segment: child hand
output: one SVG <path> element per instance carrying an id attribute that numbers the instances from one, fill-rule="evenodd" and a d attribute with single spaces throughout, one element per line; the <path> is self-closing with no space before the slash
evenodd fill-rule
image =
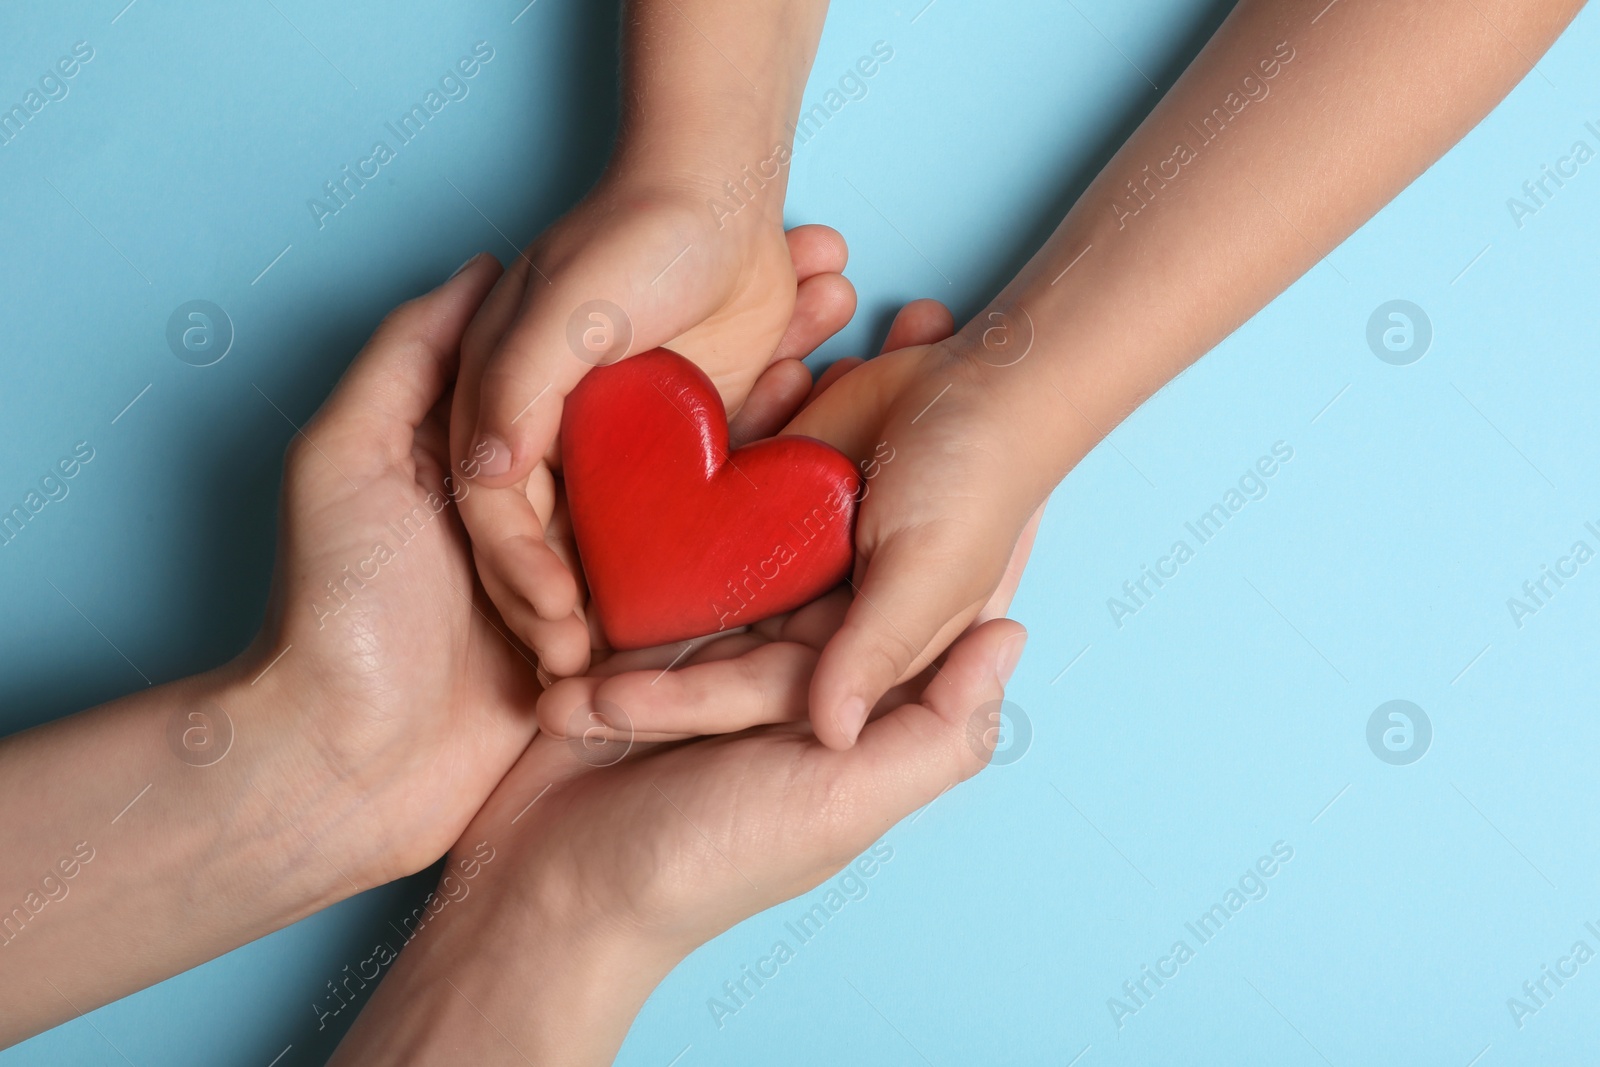
<path id="1" fill-rule="evenodd" d="M 851 603 L 851 589 L 841 586 L 806 606 L 732 634 L 652 649 L 613 653 L 597 649 L 595 663 L 585 675 L 558 680 L 540 698 L 538 716 L 543 732 L 593 741 L 608 739 L 662 741 L 742 730 L 755 725 L 806 720 L 809 707 L 807 691 L 821 651 L 843 624 Z M 883 397 L 860 359 L 846 359 L 833 364 L 813 388 L 773 388 L 767 420 L 748 422 L 749 437 L 769 436 L 804 403 L 805 433 L 841 446 L 859 460 L 865 481 L 863 501 L 870 501 L 881 474 L 899 458 L 871 436 Z M 908 304 L 895 319 L 884 345 L 886 351 L 931 344 L 948 338 L 952 327 L 950 311 L 934 300 Z M 1031 540 L 1031 526 L 978 619 L 1003 616 L 1017 585 Z M 874 705 L 881 711 L 913 699 L 927 682 L 926 662 L 917 673 L 878 695 Z"/>
<path id="2" fill-rule="evenodd" d="M 1036 402 L 1025 389 L 1004 390 L 1005 363 L 959 336 L 935 343 L 904 346 L 853 369 L 799 413 L 784 432 L 819 437 L 865 464 L 870 476 L 857 515 L 853 598 L 838 628 L 820 652 L 810 690 L 810 719 L 819 739 L 836 749 L 849 747 L 885 691 L 924 670 L 965 628 L 994 614 L 997 593 L 1007 605 L 1032 545 L 1045 500 L 1060 476 L 1024 428 L 1038 420 L 1023 413 Z"/>
<path id="3" fill-rule="evenodd" d="M 468 331 L 451 423 L 452 456 L 476 490 L 461 503 L 480 577 L 508 625 L 535 651 L 550 675 L 576 674 L 588 664 L 589 642 L 575 573 L 547 539 L 557 500 L 552 472 L 563 399 L 590 367 L 666 344 L 707 371 L 737 423 L 747 403 L 759 411 L 764 397 L 750 392 L 767 367 L 805 355 L 851 317 L 855 293 L 841 275 L 847 254 L 842 237 L 823 226 L 800 227 L 788 233 L 753 210 L 721 228 L 699 195 L 667 192 L 613 177 L 536 242 L 509 269 Z"/>

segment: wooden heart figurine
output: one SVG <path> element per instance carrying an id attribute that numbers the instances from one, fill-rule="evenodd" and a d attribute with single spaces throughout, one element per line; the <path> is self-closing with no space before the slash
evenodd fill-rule
<path id="1" fill-rule="evenodd" d="M 576 538 L 592 601 L 607 639 L 616 650 L 647 647 L 744 626 L 805 604 L 846 578 L 853 563 L 853 523 L 860 478 L 850 459 L 832 447 L 810 438 L 787 436 L 756 442 L 729 454 L 728 423 L 719 395 L 705 374 L 685 358 L 665 349 L 656 349 L 589 372 L 565 401 L 561 428 L 563 477 Z"/>

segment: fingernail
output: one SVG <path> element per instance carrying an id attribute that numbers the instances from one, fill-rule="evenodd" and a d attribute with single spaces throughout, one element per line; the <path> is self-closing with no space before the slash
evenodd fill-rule
<path id="1" fill-rule="evenodd" d="M 479 476 L 497 477 L 507 472 L 511 467 L 511 452 L 509 446 L 499 438 L 489 434 L 484 434 L 479 436 L 472 452 L 473 458 L 477 464 Z"/>
<path id="2" fill-rule="evenodd" d="M 474 255 L 465 261 L 452 273 L 447 281 L 454 279 L 485 254 L 481 252 Z"/>
<path id="3" fill-rule="evenodd" d="M 855 741 L 864 726 L 868 712 L 867 706 L 863 698 L 853 697 L 844 702 L 836 713 L 836 723 L 840 730 L 851 743 Z"/>
<path id="4" fill-rule="evenodd" d="M 1013 635 L 1002 642 L 997 658 L 996 673 L 1002 686 L 1008 683 L 1018 665 L 1029 635 L 1024 631 Z"/>

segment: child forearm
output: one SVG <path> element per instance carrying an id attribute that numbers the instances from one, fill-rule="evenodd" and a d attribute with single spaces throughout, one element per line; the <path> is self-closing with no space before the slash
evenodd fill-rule
<path id="1" fill-rule="evenodd" d="M 1022 363 L 986 374 L 998 386 L 1016 382 L 1015 402 L 1037 398 L 1040 432 L 1052 433 L 1056 479 L 1128 413 L 1305 273 L 1462 138 L 1525 76 L 1582 6 L 1579 0 L 1413 0 L 1384 4 L 1287 5 L 1263 0 L 1243 0 L 1177 83 L 1087 190 L 1046 244 L 989 308 L 963 331 L 968 345 L 981 346 L 985 328 L 1031 331 L 1033 354 Z"/>
<path id="2" fill-rule="evenodd" d="M 623 118 L 614 170 L 703 183 L 710 197 L 722 196 L 725 181 L 745 188 L 745 197 L 759 202 L 761 215 L 781 219 L 793 128 L 826 13 L 828 0 L 782 0 L 754 11 L 734 0 L 635 0 L 626 8 L 623 72 Z"/>

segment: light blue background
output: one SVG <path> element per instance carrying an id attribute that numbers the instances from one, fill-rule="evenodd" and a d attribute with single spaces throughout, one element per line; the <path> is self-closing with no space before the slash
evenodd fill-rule
<path id="1" fill-rule="evenodd" d="M 1010 696 L 1032 722 L 1032 748 L 888 833 L 895 857 L 798 957 L 719 1030 L 706 1001 L 769 948 L 799 903 L 757 917 L 697 953 L 657 990 L 620 1057 L 625 1065 L 1015 1063 L 1547 1064 L 1593 1061 L 1600 1046 L 1600 961 L 1592 962 L 1519 1031 L 1505 1002 L 1600 920 L 1600 731 L 1595 712 L 1600 563 L 1590 564 L 1519 630 L 1505 602 L 1600 520 L 1596 272 L 1600 160 L 1518 228 L 1505 202 L 1600 120 L 1600 16 L 1590 10 L 1482 127 L 1323 263 L 1114 433 L 1056 492 L 1015 611 L 1034 635 Z M 291 429 L 253 384 L 298 421 L 310 415 L 381 314 L 485 247 L 506 258 L 579 195 L 601 166 L 615 113 L 614 16 L 578 0 L 438 4 L 101 0 L 0 12 L 0 106 L 7 107 L 79 39 L 96 57 L 0 156 L 4 349 L 0 498 L 8 508 L 78 439 L 98 457 L 0 556 L 0 725 L 15 730 L 143 686 L 107 638 L 157 682 L 218 664 L 248 641 L 264 604 L 280 456 Z M 787 216 L 843 230 L 864 313 L 826 354 L 867 348 L 903 299 L 935 294 L 970 315 L 1023 259 L 1159 94 L 1228 7 L 1211 1 L 837 4 L 807 98 L 811 102 L 880 39 L 895 56 L 796 158 Z M 427 878 L 359 898 L 0 1055 L 0 1064 L 269 1064 L 319 1064 L 333 1045 L 309 1006 Z M 480 39 L 497 57 L 353 203 L 319 231 L 304 203 Z M 1116 628 L 1105 603 L 1280 439 L 1295 457 L 1145 608 Z M 1119 1031 L 1106 1004 L 1200 914 L 1280 839 L 1294 860 Z M 228 358 L 201 370 L 175 360 L 162 336 L 171 309 L 197 297 L 225 307 L 238 331 Z M 1423 706 L 1436 733 L 1421 762 L 1391 767 L 1366 747 L 1367 716 L 1392 697 Z M 1391 367 L 1366 347 L 1368 315 L 1393 297 L 1422 305 L 1436 334 L 1420 363 Z"/>

